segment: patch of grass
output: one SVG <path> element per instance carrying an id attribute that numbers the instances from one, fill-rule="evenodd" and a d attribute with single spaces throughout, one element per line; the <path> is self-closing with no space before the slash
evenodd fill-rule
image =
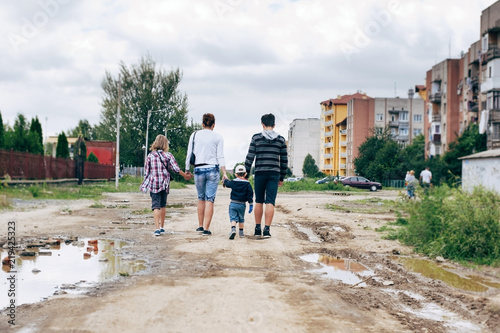
<path id="1" fill-rule="evenodd" d="M 378 232 L 392 231 L 393 232 L 397 230 L 393 229 L 395 228 L 389 227 L 386 225 L 383 226 L 379 228 L 375 228 L 375 231 Z"/>
<path id="2" fill-rule="evenodd" d="M 500 265 L 500 194 L 480 187 L 474 189 L 472 193 L 465 192 L 459 189 L 442 186 L 435 187 L 426 195 L 420 195 L 421 200 L 400 203 L 402 209 L 408 216 L 407 220 L 408 224 L 399 230 L 398 239 L 405 244 L 414 246 L 416 251 L 431 256 L 440 256 L 459 261 L 469 261 L 477 264 Z M 399 218 L 400 223 L 405 219 Z"/>
<path id="3" fill-rule="evenodd" d="M 346 188 L 341 184 L 336 184 L 333 182 L 325 184 L 317 184 L 314 182 L 318 179 L 306 178 L 308 179 L 302 179 L 298 181 L 294 182 L 284 182 L 282 186 L 279 188 L 279 192 L 289 192 L 310 191 L 352 191 L 351 187 L 350 189 Z"/>
<path id="4" fill-rule="evenodd" d="M 388 240 L 396 240 L 398 239 L 398 235 L 397 232 L 390 232 L 386 235 L 381 236 L 381 239 Z"/>
<path id="5" fill-rule="evenodd" d="M 351 208 L 350 207 L 346 207 L 334 204 L 327 204 L 326 207 L 328 209 L 336 211 L 347 212 L 347 213 L 354 212 L 358 212 L 356 211 L 355 211 Z"/>
<path id="6" fill-rule="evenodd" d="M 93 205 L 89 206 L 91 208 L 104 208 L 105 206 L 105 205 L 98 201 L 95 201 Z"/>
<path id="7" fill-rule="evenodd" d="M 127 272 L 119 272 L 119 275 L 124 277 L 128 277 L 129 275 L 129 273 Z"/>
<path id="8" fill-rule="evenodd" d="M 150 208 L 143 208 L 145 209 L 137 210 L 132 211 L 132 214 L 137 215 L 142 215 L 151 214 L 152 212 Z"/>

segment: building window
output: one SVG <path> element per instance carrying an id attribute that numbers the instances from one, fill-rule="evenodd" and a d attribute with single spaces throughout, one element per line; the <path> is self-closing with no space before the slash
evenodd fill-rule
<path id="1" fill-rule="evenodd" d="M 383 133 L 383 128 L 381 127 L 375 127 L 375 132 L 378 136 L 379 135 Z"/>
<path id="2" fill-rule="evenodd" d="M 439 134 L 440 132 L 440 125 L 435 125 L 434 128 L 435 129 L 434 133 Z"/>
<path id="3" fill-rule="evenodd" d="M 416 128 L 414 129 L 413 130 L 413 136 L 415 137 L 421 134 L 422 134 L 422 129 Z"/>
<path id="4" fill-rule="evenodd" d="M 401 127 L 399 130 L 399 134 L 403 136 L 407 136 L 408 134 L 408 128 L 406 127 Z"/>
<path id="5" fill-rule="evenodd" d="M 383 121 L 383 114 L 379 113 L 377 113 L 376 116 L 376 121 Z"/>
<path id="6" fill-rule="evenodd" d="M 414 115 L 413 117 L 413 121 L 416 122 L 422 122 L 422 117 L 423 119 L 422 115 Z"/>
<path id="7" fill-rule="evenodd" d="M 408 121 L 408 113 L 406 112 L 401 112 L 399 115 L 399 120 L 402 121 Z"/>

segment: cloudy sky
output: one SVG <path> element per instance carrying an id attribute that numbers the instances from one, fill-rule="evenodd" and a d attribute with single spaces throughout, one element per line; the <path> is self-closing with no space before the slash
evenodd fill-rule
<path id="1" fill-rule="evenodd" d="M 243 160 L 251 135 L 260 130 L 260 115 L 271 112 L 277 116 L 277 131 L 287 136 L 288 125 L 295 118 L 319 117 L 321 101 L 360 90 L 373 97 L 405 97 L 409 88 L 424 83 L 425 73 L 435 64 L 449 57 L 457 57 L 479 38 L 480 15 L 494 0 L 246 0 L 84 0 L 1 0 L 0 6 L 0 109 L 4 123 L 13 124 L 17 114 L 22 113 L 29 119 L 38 115 L 45 135 L 56 135 L 76 126 L 80 119 L 87 119 L 92 125 L 99 122 L 102 93 L 101 84 L 105 71 L 117 73 L 120 60 L 129 65 L 137 63 L 139 58 L 149 54 L 163 69 L 180 68 L 184 75 L 180 89 L 188 95 L 191 118 L 199 122 L 203 113 L 210 112 L 216 115 L 216 131 L 224 135 L 227 166 Z"/>

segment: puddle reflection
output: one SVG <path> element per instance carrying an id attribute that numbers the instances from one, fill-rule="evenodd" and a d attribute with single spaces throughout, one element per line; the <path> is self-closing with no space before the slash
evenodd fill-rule
<path id="1" fill-rule="evenodd" d="M 320 263 L 321 268 L 312 270 L 313 273 L 321 274 L 328 278 L 338 280 L 346 284 L 352 285 L 357 284 L 361 286 L 366 286 L 366 283 L 360 283 L 362 281 L 367 277 L 374 276 L 374 272 L 360 263 L 350 259 L 333 258 L 331 256 L 319 254 L 309 254 L 299 257 L 304 261 L 312 263 Z"/>
<path id="2" fill-rule="evenodd" d="M 406 269 L 423 275 L 429 278 L 443 281 L 443 282 L 452 287 L 453 287 L 468 291 L 481 292 L 486 292 L 488 289 L 488 283 L 479 277 L 464 278 L 459 275 L 446 270 L 432 261 L 421 259 L 402 257 L 393 257 L 393 259 L 402 263 Z"/>
<path id="3" fill-rule="evenodd" d="M 128 243 L 124 241 L 100 239 L 96 243 L 88 244 L 89 238 L 71 242 L 62 242 L 58 245 L 54 245 L 49 248 L 30 248 L 29 252 L 36 252 L 37 256 L 16 256 L 15 267 L 17 282 L 17 305 L 37 302 L 53 294 L 64 285 L 74 285 L 74 288 L 64 288 L 65 292 L 75 294 L 84 292 L 86 288 L 91 287 L 93 283 L 102 282 L 113 278 L 119 275 L 129 275 L 145 269 L 147 263 L 143 260 L 135 260 L 131 257 L 127 257 L 122 254 L 123 249 Z M 7 295 L 8 287 L 6 279 L 11 273 L 7 266 L 3 265 L 0 274 L 0 295 Z M 0 297 L 0 309 L 6 307 L 9 301 L 8 297 Z M 0 248 L 0 257 L 7 257 L 7 252 Z M 42 249 L 45 255 L 39 255 Z M 41 272 L 34 274 L 37 269 Z M 90 252 L 87 247 L 92 247 Z"/>

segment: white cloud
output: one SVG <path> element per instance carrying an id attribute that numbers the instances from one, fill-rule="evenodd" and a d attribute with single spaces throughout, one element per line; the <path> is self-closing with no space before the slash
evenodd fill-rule
<path id="1" fill-rule="evenodd" d="M 445 0 L 359 0 L 350 2 L 325 0 L 172 0 L 168 1 L 96 0 L 76 1 L 70 0 L 0 1 L 0 40 L 0 108 L 4 121 L 12 125 L 18 111 L 30 118 L 36 116 L 41 120 L 45 134 L 54 135 L 77 125 L 79 119 L 87 119 L 94 124 L 99 121 L 102 79 L 106 70 L 116 74 L 120 61 L 133 65 L 141 57 L 149 53 L 157 63 L 167 69 L 179 67 L 185 73 L 181 88 L 188 94 L 191 116 L 198 122 L 204 112 L 213 112 L 217 118 L 217 129 L 226 139 L 226 157 L 229 165 L 244 158 L 241 147 L 242 138 L 260 130 L 260 115 L 273 111 L 278 117 L 278 131 L 286 137 L 289 122 L 298 117 L 319 116 L 319 102 L 337 95 L 362 90 L 375 97 L 393 97 L 395 83 L 399 95 L 404 96 L 408 88 L 424 82 L 425 72 L 438 62 L 449 56 L 455 57 L 479 38 L 480 12 L 496 1 L 490 0 L 460 0 L 452 2 Z M 356 52 L 347 57 L 341 45 L 351 45 Z M 360 31 L 369 34 L 369 39 L 359 38 Z"/>

